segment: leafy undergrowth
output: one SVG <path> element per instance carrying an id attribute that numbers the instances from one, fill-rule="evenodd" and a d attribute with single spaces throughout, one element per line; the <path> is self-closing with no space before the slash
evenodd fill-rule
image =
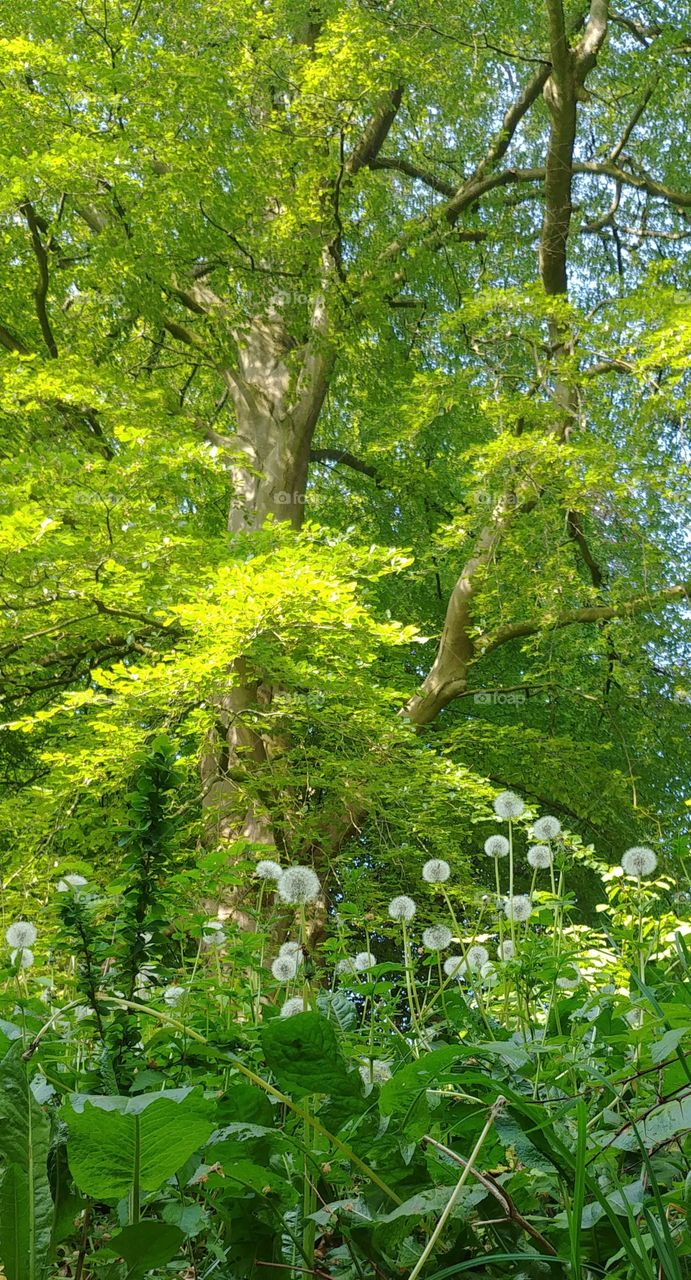
<path id="1" fill-rule="evenodd" d="M 252 933 L 197 912 L 201 879 L 167 865 L 169 793 L 174 785 L 174 761 L 161 743 L 140 768 L 118 878 L 101 891 L 76 872 L 61 878 L 49 940 L 27 920 L 6 921 L 7 953 L 0 1019 L 0 1255 L 7 1280 L 169 1277 L 191 1280 L 287 1280 L 304 1275 L 359 1280 L 516 1276 L 677 1280 L 689 1274 L 691 1180 L 686 1139 L 691 1126 L 691 989 L 686 925 L 671 909 L 671 887 L 650 850 L 632 849 L 609 871 L 553 818 L 540 820 L 508 792 L 495 800 L 496 831 L 485 847 L 496 873 L 497 892 L 472 899 L 441 858 L 423 864 L 418 901 L 401 892 L 382 918 L 334 896 L 324 930 L 321 881 L 313 869 L 253 862 L 262 928 Z M 606 897 L 598 927 L 571 924 L 570 869 L 583 861 L 601 874 Z M 529 838 L 530 892 L 514 893 L 522 836 Z"/>

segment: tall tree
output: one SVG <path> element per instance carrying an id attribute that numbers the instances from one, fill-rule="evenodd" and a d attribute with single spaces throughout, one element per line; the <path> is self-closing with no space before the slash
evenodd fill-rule
<path id="1" fill-rule="evenodd" d="M 6 177 L 2 209 L 6 285 L 1 323 L 4 492 L 2 586 L 8 844 L 34 856 L 76 839 L 106 850 L 100 805 L 120 794 L 133 750 L 162 725 L 174 728 L 187 763 L 192 830 L 200 840 L 271 842 L 284 854 L 319 860 L 364 845 L 394 854 L 402 841 L 474 851 L 473 828 L 456 829 L 497 784 L 517 786 L 609 845 L 639 827 L 683 832 L 685 699 L 683 663 L 689 594 L 684 419 L 689 328 L 684 313 L 690 184 L 683 163 L 683 114 L 677 109 L 689 57 L 684 6 L 609 12 L 606 0 L 576 5 L 320 2 L 202 4 L 26 1 L 15 5 L 1 46 Z"/>

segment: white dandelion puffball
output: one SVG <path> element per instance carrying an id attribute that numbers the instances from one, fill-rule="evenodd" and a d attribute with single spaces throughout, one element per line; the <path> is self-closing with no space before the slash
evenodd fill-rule
<path id="1" fill-rule="evenodd" d="M 486 947 L 479 944 L 475 944 L 470 947 L 467 952 L 466 959 L 468 968 L 472 970 L 481 970 L 484 965 L 489 961 L 489 953 Z"/>
<path id="2" fill-rule="evenodd" d="M 305 866 L 292 866 L 282 872 L 277 885 L 279 895 L 282 900 L 289 905 L 305 905 L 313 902 L 318 898 L 321 887 L 319 879 L 315 872 L 310 868 Z"/>
<path id="3" fill-rule="evenodd" d="M 307 1007 L 303 998 L 298 996 L 287 999 L 281 1008 L 280 1017 L 290 1017 L 305 1012 Z"/>
<path id="4" fill-rule="evenodd" d="M 390 1079 L 392 1075 L 390 1064 L 384 1060 L 374 1059 L 365 1065 L 362 1065 L 359 1069 L 363 1082 L 367 1085 L 384 1083 Z"/>
<path id="5" fill-rule="evenodd" d="M 443 969 L 446 976 L 459 979 L 465 974 L 465 961 L 463 957 L 459 955 L 455 955 L 447 958 L 444 962 Z"/>
<path id="6" fill-rule="evenodd" d="M 377 963 L 376 957 L 369 951 L 360 951 L 354 957 L 354 964 L 356 972 L 365 972 L 374 967 Z"/>
<path id="7" fill-rule="evenodd" d="M 5 936 L 8 946 L 13 949 L 20 950 L 32 948 L 37 938 L 37 931 L 35 926 L 31 923 L 27 921 L 16 921 L 7 928 Z"/>
<path id="8" fill-rule="evenodd" d="M 13 965 L 19 962 L 19 969 L 26 969 L 32 966 L 35 958 L 32 950 L 28 948 L 24 948 L 19 950 L 14 950 L 11 954 L 11 961 Z"/>
<path id="9" fill-rule="evenodd" d="M 423 931 L 422 938 L 424 947 L 431 951 L 438 951 L 445 950 L 450 944 L 453 936 L 451 931 L 445 924 L 440 924 L 431 926 Z"/>
<path id="10" fill-rule="evenodd" d="M 485 853 L 489 856 L 496 858 L 503 857 L 507 855 L 509 851 L 509 841 L 502 835 L 493 835 L 486 840 L 484 846 Z"/>
<path id="11" fill-rule="evenodd" d="M 78 874 L 68 874 L 61 878 L 57 884 L 57 891 L 61 893 L 65 893 L 85 887 L 88 883 L 86 878 Z"/>
<path id="12" fill-rule="evenodd" d="M 500 944 L 497 951 L 497 955 L 498 959 L 504 962 L 508 962 L 515 958 L 515 947 L 513 941 L 507 939 Z"/>
<path id="13" fill-rule="evenodd" d="M 524 811 L 525 805 L 522 799 L 515 793 L 511 791 L 505 791 L 496 796 L 493 802 L 493 807 L 495 812 L 500 818 L 507 819 L 512 819 L 519 818 Z"/>
<path id="14" fill-rule="evenodd" d="M 202 941 L 205 946 L 210 948 L 221 947 L 226 943 L 226 937 L 222 922 L 215 920 L 211 920 L 204 923 L 203 930 Z"/>
<path id="15" fill-rule="evenodd" d="M 298 965 L 295 958 L 287 955 L 279 955 L 273 962 L 271 966 L 271 971 L 273 976 L 277 981 L 285 983 L 294 979 L 297 973 Z"/>
<path id="16" fill-rule="evenodd" d="M 444 883 L 450 878 L 451 870 L 449 863 L 442 859 L 430 859 L 424 865 L 422 869 L 422 877 L 424 881 L 430 884 Z"/>
<path id="17" fill-rule="evenodd" d="M 169 985 L 164 988 L 162 993 L 165 1004 L 171 1007 L 176 1007 L 187 993 L 187 988 L 175 985 Z"/>
<path id="18" fill-rule="evenodd" d="M 582 975 L 578 965 L 571 964 L 564 975 L 557 978 L 556 982 L 556 986 L 564 990 L 574 990 L 579 986 L 582 980 Z"/>
<path id="19" fill-rule="evenodd" d="M 555 839 L 561 832 L 561 822 L 555 817 L 550 815 L 546 815 L 537 820 L 533 825 L 532 831 L 535 838 L 540 841 Z"/>
<path id="20" fill-rule="evenodd" d="M 417 910 L 415 901 L 407 895 L 398 895 L 391 900 L 388 906 L 388 914 L 393 920 L 401 922 L 407 922 L 413 919 Z"/>
<path id="21" fill-rule="evenodd" d="M 507 899 L 504 904 L 504 913 L 507 918 L 517 923 L 522 923 L 528 920 L 532 913 L 532 904 L 529 895 L 516 895 Z"/>
<path id="22" fill-rule="evenodd" d="M 490 986 L 494 985 L 498 980 L 498 975 L 494 965 L 489 959 L 480 969 L 480 975 L 484 983 Z"/>
<path id="23" fill-rule="evenodd" d="M 625 851 L 621 860 L 621 866 L 627 875 L 639 878 L 651 875 L 657 866 L 657 857 L 652 849 L 641 846 L 633 846 Z"/>
<path id="24" fill-rule="evenodd" d="M 293 941 L 287 941 L 280 946 L 278 953 L 279 957 L 287 957 L 294 960 L 297 968 L 303 963 L 303 955 L 300 943 Z"/>
<path id="25" fill-rule="evenodd" d="M 351 976 L 357 972 L 354 958 L 350 957 L 345 957 L 337 962 L 335 966 L 335 973 L 339 976 Z"/>
<path id="26" fill-rule="evenodd" d="M 254 871 L 254 875 L 261 880 L 271 880 L 277 882 L 283 873 L 283 870 L 277 862 L 269 859 L 261 860 L 257 863 Z"/>
<path id="27" fill-rule="evenodd" d="M 553 858 L 552 852 L 548 846 L 543 844 L 539 844 L 531 847 L 528 851 L 527 856 L 527 860 L 530 866 L 537 870 L 549 868 L 552 864 Z"/>
<path id="28" fill-rule="evenodd" d="M 80 1022 L 94 1015 L 91 1006 L 85 1005 L 79 1005 L 74 1008 L 72 1012 L 74 1017 L 77 1022 Z"/>

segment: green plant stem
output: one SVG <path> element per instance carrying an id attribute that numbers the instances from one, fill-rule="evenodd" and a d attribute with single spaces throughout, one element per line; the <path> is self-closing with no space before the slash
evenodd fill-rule
<path id="1" fill-rule="evenodd" d="M 417 1280 L 425 1265 L 432 1253 L 460 1197 L 461 1192 L 471 1172 L 473 1166 L 484 1144 L 488 1134 L 497 1116 L 506 1104 L 506 1099 L 501 1095 L 491 1107 L 482 1130 L 454 1189 L 421 1256 L 410 1274 L 408 1280 Z"/>

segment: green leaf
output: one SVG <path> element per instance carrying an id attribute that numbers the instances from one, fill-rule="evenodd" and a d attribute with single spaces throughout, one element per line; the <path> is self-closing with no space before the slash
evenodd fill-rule
<path id="1" fill-rule="evenodd" d="M 0 1065 L 0 1155 L 3 1167 L 0 1178 L 0 1257 L 8 1280 L 38 1280 L 45 1272 L 50 1245 L 53 1211 L 47 1168 L 50 1127 L 48 1119 L 31 1092 L 27 1063 L 22 1061 L 18 1045 L 10 1051 Z"/>
<path id="2" fill-rule="evenodd" d="M 349 1072 L 339 1046 L 333 1025 L 326 1019 L 314 1013 L 304 1013 L 288 1018 L 276 1018 L 262 1027 L 261 1040 L 266 1061 L 281 1089 L 298 1097 L 316 1093 L 344 1096 L 360 1097 L 362 1092 L 359 1072 Z"/>
<path id="3" fill-rule="evenodd" d="M 100 1252 L 124 1259 L 127 1265 L 126 1280 L 136 1280 L 155 1268 L 164 1266 L 179 1253 L 185 1239 L 183 1231 L 177 1226 L 149 1219 L 129 1226 L 112 1238 Z"/>
<path id="4" fill-rule="evenodd" d="M 141 1190 L 153 1191 L 176 1172 L 193 1153 L 205 1143 L 213 1129 L 213 1106 L 203 1096 L 201 1089 L 178 1089 L 133 1097 L 73 1095 L 64 1115 L 68 1130 L 68 1152 L 71 1172 L 79 1188 L 89 1195 L 107 1200 L 119 1198 L 130 1193 L 138 1180 Z"/>
<path id="5" fill-rule="evenodd" d="M 650 1053 L 651 1059 L 654 1064 L 658 1064 L 674 1053 L 683 1039 L 688 1033 L 688 1027 L 682 1027 L 669 1030 L 657 1041 L 651 1045 Z"/>

